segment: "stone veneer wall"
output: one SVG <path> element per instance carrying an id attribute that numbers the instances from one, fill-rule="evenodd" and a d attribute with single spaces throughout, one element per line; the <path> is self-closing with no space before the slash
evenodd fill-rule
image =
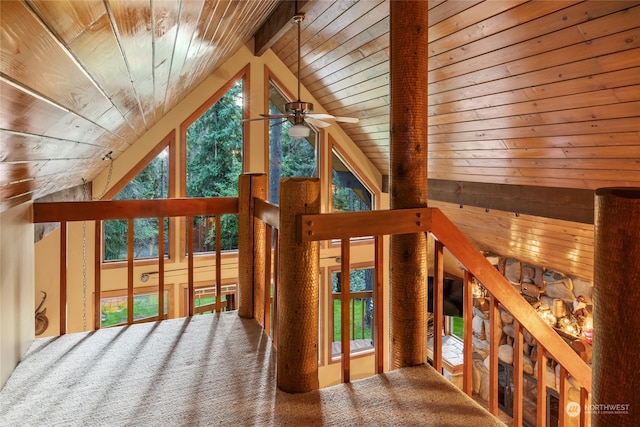
<path id="1" fill-rule="evenodd" d="M 496 267 L 535 309 L 552 315 L 557 319 L 564 317 L 577 326 L 573 313 L 574 302 L 578 296 L 583 296 L 587 312 L 592 313 L 593 283 L 576 277 L 565 276 L 557 272 L 547 271 L 540 267 L 524 264 L 516 260 L 492 257 L 487 259 L 498 259 Z M 489 337 L 490 328 L 488 307 L 489 309 L 489 298 L 479 297 L 474 299 L 472 327 L 473 331 L 473 390 L 482 400 L 489 400 Z M 506 309 L 499 304 L 500 317 L 499 322 L 499 359 L 506 364 L 513 365 L 514 319 Z M 523 372 L 535 378 L 538 357 L 537 343 L 528 331 L 524 330 L 523 363 Z M 523 387 L 524 409 L 523 419 L 534 424 L 536 409 L 537 385 L 526 380 Z M 559 391 L 559 376 L 560 366 L 550 358 L 547 368 L 547 387 Z M 569 401 L 580 402 L 580 387 L 569 377 L 571 385 L 568 392 Z M 590 350 L 580 354 L 586 362 L 590 362 Z"/>

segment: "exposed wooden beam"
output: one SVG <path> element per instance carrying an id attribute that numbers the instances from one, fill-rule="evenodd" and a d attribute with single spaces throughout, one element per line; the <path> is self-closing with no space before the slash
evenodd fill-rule
<path id="1" fill-rule="evenodd" d="M 588 224 L 594 224 L 594 194 L 593 190 L 515 185 L 481 183 L 428 179 L 428 193 L 429 199 L 457 204 L 544 217 Z"/>
<path id="2" fill-rule="evenodd" d="M 268 49 L 293 25 L 293 16 L 298 12 L 305 13 L 308 8 L 308 0 L 300 0 L 298 1 L 281 1 L 277 7 L 258 31 L 254 35 L 254 55 L 259 56 L 263 54 Z"/>

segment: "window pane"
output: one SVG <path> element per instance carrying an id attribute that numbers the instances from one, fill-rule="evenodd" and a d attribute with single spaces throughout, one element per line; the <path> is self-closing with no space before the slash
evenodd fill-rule
<path id="1" fill-rule="evenodd" d="M 128 259 L 128 224 L 127 220 L 106 220 L 104 223 L 104 257 L 105 261 L 123 260 Z M 158 218 L 139 218 L 134 220 L 134 251 L 133 255 L 134 259 L 154 257 L 158 256 Z M 164 218 L 164 255 L 168 256 L 168 218 Z"/>
<path id="2" fill-rule="evenodd" d="M 353 270 L 350 273 L 350 285 L 351 297 L 349 303 L 349 313 L 350 347 L 351 353 L 366 350 L 373 348 L 373 286 L 374 268 Z M 341 288 L 340 272 L 332 272 L 333 330 L 332 356 L 337 358 L 341 353 L 341 303 L 340 298 Z"/>
<path id="3" fill-rule="evenodd" d="M 199 118 L 189 126 L 186 133 L 187 137 L 187 175 L 186 179 L 187 197 L 236 197 L 238 193 L 238 178 L 242 171 L 242 144 L 243 140 L 242 127 L 242 80 L 237 83 Z M 215 251 L 215 222 L 213 217 L 199 217 L 194 219 L 194 253 Z M 223 215 L 221 219 L 221 246 L 223 250 L 237 250 L 237 215 Z"/>
<path id="4" fill-rule="evenodd" d="M 102 317 L 101 326 L 106 327 L 115 325 L 126 324 L 128 315 L 127 296 L 123 294 L 122 296 L 106 297 L 101 299 L 101 309 Z M 157 316 L 158 314 L 158 294 L 157 293 L 150 293 L 134 295 L 134 321 Z M 165 289 L 164 306 L 164 315 L 168 314 L 168 291 Z"/>
<path id="5" fill-rule="evenodd" d="M 293 125 L 288 119 L 271 119 L 269 129 L 269 186 L 269 200 L 274 204 L 279 204 L 279 183 L 281 178 L 290 177 L 317 177 L 317 163 L 316 146 L 317 134 L 312 128 L 308 138 L 297 138 L 288 136 L 288 129 Z M 284 106 L 287 101 L 274 85 L 269 83 L 269 114 L 285 114 Z"/>
<path id="6" fill-rule="evenodd" d="M 194 253 L 215 252 L 216 246 L 216 225 L 215 216 L 195 216 L 192 222 L 193 231 Z M 221 215 L 220 223 L 221 227 L 220 234 L 220 246 L 222 251 L 234 250 L 238 248 L 238 216 L 234 214 Z"/>
<path id="7" fill-rule="evenodd" d="M 372 196 L 370 192 L 354 174 L 349 169 L 334 152 L 332 158 L 332 211 L 367 211 L 371 210 L 372 202 Z"/>
<path id="8" fill-rule="evenodd" d="M 155 158 L 115 196 L 113 200 L 138 200 L 167 198 L 168 190 L 168 146 Z M 157 257 L 158 253 L 158 223 L 156 218 L 134 219 L 134 258 Z M 128 226 L 126 220 L 106 220 L 104 224 L 104 261 L 110 261 L 127 259 L 127 234 Z M 168 257 L 168 220 L 165 218 L 164 253 Z"/>

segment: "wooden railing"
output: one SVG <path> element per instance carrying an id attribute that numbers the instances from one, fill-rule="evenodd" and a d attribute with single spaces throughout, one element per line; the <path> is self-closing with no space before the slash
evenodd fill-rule
<path id="1" fill-rule="evenodd" d="M 190 225 L 194 216 L 215 216 L 216 243 L 215 258 L 216 295 L 222 295 L 221 262 L 220 216 L 226 214 L 238 214 L 238 198 L 196 198 L 153 200 L 91 201 L 47 203 L 37 203 L 33 205 L 33 223 L 60 222 L 60 335 L 67 333 L 67 223 L 75 221 L 95 221 L 95 254 L 93 265 L 95 274 L 94 287 L 94 329 L 101 329 L 101 304 L 102 230 L 101 223 L 105 220 L 124 219 L 128 220 L 127 291 L 127 307 L 128 315 L 127 324 L 134 323 L 134 311 L 133 307 L 134 295 L 134 218 L 158 218 L 158 248 L 164 248 L 164 219 L 172 217 L 186 218 L 186 240 L 185 245 L 187 253 L 188 312 L 191 317 L 194 313 L 194 266 L 193 235 Z M 158 301 L 159 313 L 164 304 L 164 289 L 165 255 L 163 250 L 158 250 Z M 216 311 L 222 311 L 221 298 L 216 298 Z M 164 317 L 159 314 L 158 318 Z"/>
<path id="2" fill-rule="evenodd" d="M 411 209 L 306 215 L 300 217 L 299 237 L 302 242 L 329 240 L 341 240 L 342 314 L 341 337 L 343 381 L 350 382 L 350 340 L 349 307 L 352 296 L 349 290 L 351 238 L 373 236 L 375 245 L 373 340 L 375 344 L 375 371 L 380 374 L 384 369 L 383 332 L 382 277 L 382 239 L 384 235 L 415 233 L 432 233 L 436 239 L 434 262 L 434 331 L 443 331 L 443 249 L 447 248 L 465 268 L 464 283 L 464 371 L 463 390 L 472 395 L 472 342 L 471 338 L 472 306 L 471 283 L 475 279 L 490 292 L 490 387 L 489 410 L 498 415 L 498 302 L 515 317 L 514 386 L 514 425 L 522 425 L 523 345 L 523 330 L 527 330 L 539 344 L 539 357 L 536 378 L 539 384 L 546 385 L 546 359 L 551 356 L 560 366 L 560 421 L 563 426 L 568 395 L 567 383 L 569 375 L 581 385 L 580 404 L 584 408 L 591 390 L 591 369 L 537 313 L 441 211 L 430 208 Z M 34 222 L 61 222 L 60 253 L 60 334 L 66 333 L 66 306 L 67 222 L 72 221 L 96 221 L 94 266 L 95 270 L 95 329 L 100 328 L 100 278 L 102 237 L 99 224 L 102 220 L 127 219 L 129 223 L 127 268 L 129 323 L 133 323 L 133 218 L 159 218 L 158 241 L 161 248 L 164 242 L 164 217 L 186 217 L 187 225 L 194 216 L 215 215 L 218 234 L 220 229 L 219 215 L 238 213 L 238 198 L 196 199 L 183 199 L 131 201 L 44 203 L 34 204 Z M 254 217 L 268 225 L 265 243 L 265 291 L 263 324 L 267 332 L 272 330 L 273 344 L 277 344 L 277 312 L 279 207 L 254 197 Z M 189 315 L 194 315 L 193 294 L 193 237 L 186 241 L 188 264 Z M 442 334 L 434 332 L 433 366 L 439 372 L 442 368 Z M 159 284 L 159 307 L 164 307 L 164 254 L 159 250 L 158 262 Z M 545 418 L 546 386 L 537 387 L 538 421 Z M 222 295 L 221 285 L 219 233 L 216 242 L 216 295 Z M 581 410 L 579 423 L 586 426 L 586 415 Z M 219 298 L 215 310 L 221 310 Z"/>
<path id="3" fill-rule="evenodd" d="M 344 253 L 348 253 L 349 239 L 354 237 L 373 236 L 377 239 L 384 235 L 432 232 L 436 240 L 434 262 L 434 328 L 433 365 L 436 370 L 442 372 L 443 284 L 443 250 L 445 246 L 465 268 L 464 283 L 464 346 L 463 389 L 467 394 L 472 395 L 472 282 L 474 278 L 490 292 L 490 384 L 489 411 L 498 416 L 498 301 L 515 318 L 514 379 L 514 425 L 522 425 L 523 407 L 523 329 L 527 330 L 538 343 L 537 396 L 537 417 L 539 426 L 546 416 L 546 361 L 549 356 L 560 365 L 560 425 L 565 425 L 565 410 L 568 400 L 568 389 L 566 385 L 569 375 L 581 385 L 580 406 L 584 409 L 591 389 L 591 369 L 571 348 L 536 312 L 499 272 L 440 210 L 429 208 L 408 209 L 350 213 L 338 213 L 302 215 L 300 219 L 300 239 L 304 242 L 341 239 Z M 343 376 L 348 381 L 349 375 L 348 354 L 344 349 L 349 347 L 343 332 L 343 354 L 347 363 L 343 363 Z M 344 255 L 341 259 L 341 271 L 344 278 L 349 273 L 349 257 Z M 586 414 L 580 411 L 580 425 L 587 425 Z M 379 327 L 378 321 L 382 318 L 376 316 L 375 324 Z"/>

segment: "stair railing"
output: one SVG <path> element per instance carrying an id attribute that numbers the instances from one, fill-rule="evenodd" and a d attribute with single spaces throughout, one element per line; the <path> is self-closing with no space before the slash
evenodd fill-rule
<path id="1" fill-rule="evenodd" d="M 546 417 L 545 405 L 546 399 L 546 368 L 547 354 L 560 365 L 560 425 L 564 425 L 568 400 L 568 377 L 570 376 L 580 384 L 580 407 L 585 408 L 591 388 L 591 369 L 582 359 L 537 313 L 466 237 L 439 209 L 428 208 L 305 215 L 300 216 L 299 238 L 304 242 L 339 239 L 347 246 L 349 239 L 355 237 L 374 236 L 378 238 L 384 235 L 431 232 L 436 239 L 434 262 L 434 334 L 433 367 L 442 373 L 442 330 L 443 278 L 443 250 L 445 246 L 465 268 L 464 281 L 464 346 L 463 391 L 472 395 L 472 344 L 471 333 L 472 311 L 472 282 L 474 278 L 490 292 L 490 388 L 489 411 L 498 416 L 498 302 L 515 318 L 514 381 L 514 425 L 522 425 L 523 402 L 523 330 L 526 329 L 539 344 L 537 378 L 538 384 L 537 407 L 538 424 Z M 342 257 L 341 268 L 343 276 L 349 273 L 348 258 Z M 585 411 L 579 411 L 581 426 L 587 423 Z M 343 378 L 349 379 L 348 364 L 343 364 Z M 380 317 L 376 317 L 374 323 L 380 328 Z M 376 348 L 376 353 L 384 354 Z M 343 347 L 349 348 L 348 342 Z"/>

